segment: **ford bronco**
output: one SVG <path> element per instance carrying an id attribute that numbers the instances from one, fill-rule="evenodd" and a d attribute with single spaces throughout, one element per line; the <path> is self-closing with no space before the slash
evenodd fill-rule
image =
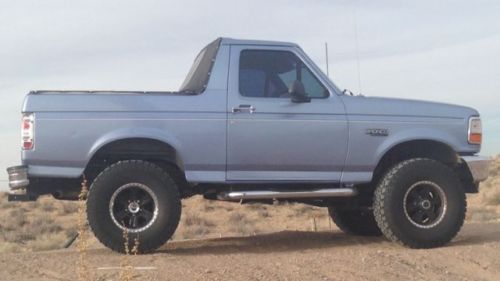
<path id="1" fill-rule="evenodd" d="M 487 178 L 489 158 L 478 155 L 482 139 L 482 126 L 478 111 L 468 107 L 425 101 L 349 95 L 339 89 L 297 45 L 292 43 L 219 38 L 205 47 L 196 58 L 183 84 L 177 92 L 105 91 L 32 91 L 27 95 L 22 108 L 22 165 L 9 168 L 10 201 L 36 200 L 39 195 L 52 194 L 56 199 L 73 200 L 78 198 L 81 183 L 84 178 L 91 184 L 86 201 L 88 222 L 96 237 L 109 248 L 123 253 L 123 231 L 140 240 L 139 252 L 150 252 L 162 245 L 172 236 L 180 220 L 182 199 L 198 194 L 207 199 L 245 203 L 287 201 L 326 207 L 331 217 L 341 230 L 356 235 L 383 235 L 391 240 L 412 248 L 437 247 L 450 241 L 462 227 L 466 211 L 466 193 L 478 193 L 479 183 Z"/>

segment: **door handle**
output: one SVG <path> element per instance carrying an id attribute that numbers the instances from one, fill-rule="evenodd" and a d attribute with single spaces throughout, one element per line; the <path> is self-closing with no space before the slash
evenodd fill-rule
<path id="1" fill-rule="evenodd" d="M 250 113 L 254 113 L 256 109 L 256 108 L 251 105 L 246 104 L 242 104 L 237 107 L 233 107 L 232 109 L 232 113 L 243 113 L 245 112 Z"/>

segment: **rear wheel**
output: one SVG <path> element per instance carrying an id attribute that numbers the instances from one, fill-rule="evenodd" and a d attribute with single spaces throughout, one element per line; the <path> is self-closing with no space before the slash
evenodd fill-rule
<path id="1" fill-rule="evenodd" d="M 463 224 L 466 210 L 466 200 L 465 193 L 456 174 L 447 166 L 434 160 L 421 158 L 417 158 L 404 161 L 389 170 L 377 187 L 374 198 L 374 210 L 375 218 L 382 232 L 387 238 L 412 248 L 430 248 L 440 246 L 448 242 L 455 237 Z"/>
<path id="2" fill-rule="evenodd" d="M 106 246 L 115 251 L 126 252 L 124 234 L 127 233 L 129 242 L 129 250 L 133 247 L 137 239 L 138 243 L 138 251 L 142 253 L 153 251 L 167 241 L 173 234 L 176 229 L 180 219 L 181 205 L 178 189 L 171 177 L 163 170 L 154 164 L 144 161 L 133 160 L 129 161 L 122 161 L 112 165 L 103 171 L 93 182 L 88 195 L 87 204 L 87 214 L 90 226 L 97 238 Z"/>
<path id="3" fill-rule="evenodd" d="M 378 227 L 373 214 L 373 211 L 368 209 L 337 209 L 333 207 L 329 207 L 328 210 L 331 217 L 334 223 L 344 232 L 350 234 L 362 236 L 378 236 L 383 235 Z"/>

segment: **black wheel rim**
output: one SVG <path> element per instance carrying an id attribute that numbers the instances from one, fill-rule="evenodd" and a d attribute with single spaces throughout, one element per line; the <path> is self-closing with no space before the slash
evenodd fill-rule
<path id="1" fill-rule="evenodd" d="M 122 229 L 131 232 L 140 232 L 150 227 L 156 219 L 158 211 L 158 204 L 157 197 L 151 189 L 145 185 L 138 183 L 129 183 L 118 188 L 112 195 L 109 208 L 110 214 L 115 224 Z"/>
<path id="2" fill-rule="evenodd" d="M 428 181 L 421 181 L 412 185 L 407 191 L 404 198 L 404 209 L 407 219 L 414 225 L 420 228 L 430 228 L 435 226 L 440 223 L 444 216 L 447 206 L 446 197 L 441 187 L 435 183 Z"/>

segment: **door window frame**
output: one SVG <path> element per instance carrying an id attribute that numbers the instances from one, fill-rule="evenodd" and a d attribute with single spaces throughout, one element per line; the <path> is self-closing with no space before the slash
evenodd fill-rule
<path id="1" fill-rule="evenodd" d="M 263 47 L 254 48 L 248 47 L 240 49 L 238 55 L 237 72 L 238 72 L 236 77 L 237 81 L 237 87 L 239 96 L 245 99 L 247 98 L 250 99 L 265 99 L 269 100 L 274 99 L 283 100 L 288 98 L 286 97 L 254 97 L 242 95 L 240 91 L 240 68 L 241 56 L 244 51 L 259 51 L 282 52 L 287 52 L 293 55 L 301 62 L 303 66 L 307 67 L 307 70 L 311 73 L 313 77 L 326 91 L 326 95 L 323 97 L 311 97 L 312 100 L 322 100 L 329 99 L 332 95 L 330 88 L 325 84 L 315 72 L 315 69 L 309 65 L 307 61 L 301 55 L 301 54 L 290 48 L 275 48 L 273 45 L 273 48 L 262 46 Z"/>

